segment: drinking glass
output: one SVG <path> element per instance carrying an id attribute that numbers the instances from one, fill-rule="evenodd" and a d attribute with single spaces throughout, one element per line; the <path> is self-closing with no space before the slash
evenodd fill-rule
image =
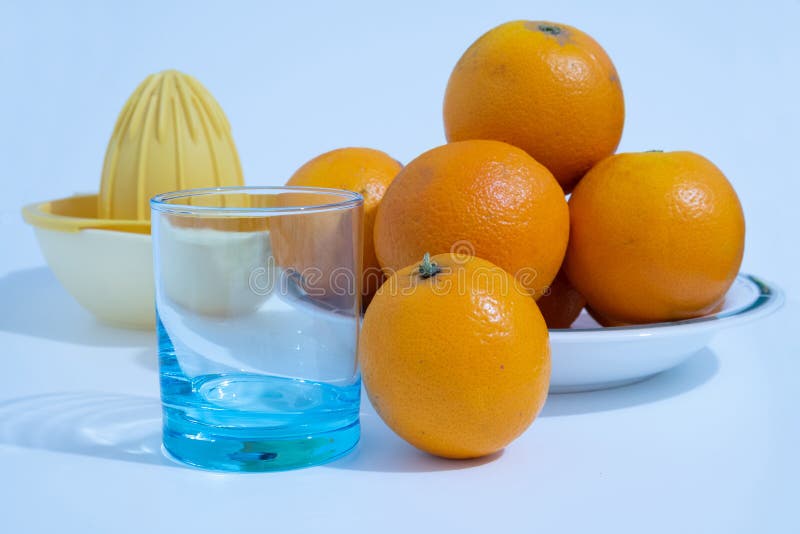
<path id="1" fill-rule="evenodd" d="M 232 471 L 263 471 L 295 468 L 323 463 L 348 453 L 359 440 L 360 377 L 356 355 L 361 303 L 362 197 L 356 193 L 332 189 L 291 187 L 236 187 L 188 190 L 159 195 L 151 199 L 160 379 L 163 414 L 163 443 L 167 452 L 178 460 L 201 468 Z"/>

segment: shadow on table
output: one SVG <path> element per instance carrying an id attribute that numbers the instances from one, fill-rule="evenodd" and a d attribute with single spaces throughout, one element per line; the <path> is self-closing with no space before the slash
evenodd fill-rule
<path id="1" fill-rule="evenodd" d="M 155 465 L 185 468 L 163 455 L 161 448 L 161 407 L 157 398 L 130 395 L 76 392 L 30 396 L 0 403 L 0 443 L 33 449 Z M 355 470 L 394 472 L 412 472 L 450 470 L 474 467 L 500 458 L 502 452 L 477 460 L 457 461 L 440 459 L 420 452 L 397 437 L 382 423 L 370 407 L 362 416 L 362 439 L 357 449 L 344 458 L 322 467 Z"/>
<path id="2" fill-rule="evenodd" d="M 361 439 L 356 449 L 344 458 L 323 466 L 327 468 L 381 472 L 428 472 L 454 470 L 471 468 L 492 462 L 502 456 L 503 451 L 482 458 L 466 460 L 451 460 L 435 457 L 419 450 L 404 441 L 391 431 L 380 419 L 369 404 L 367 398 L 362 399 L 361 427 Z"/>
<path id="3" fill-rule="evenodd" d="M 136 353 L 133 357 L 134 364 L 148 371 L 155 373 L 159 373 L 159 363 L 158 346 L 151 346 Z"/>
<path id="4" fill-rule="evenodd" d="M 590 392 L 551 394 L 548 398 L 540 417 L 577 415 L 626 408 L 656 402 L 686 393 L 708 382 L 718 371 L 719 363 L 716 355 L 710 348 L 704 348 L 680 365 L 637 383 L 626 386 Z"/>
<path id="5" fill-rule="evenodd" d="M 27 448 L 148 464 L 181 467 L 167 458 L 161 452 L 161 411 L 159 399 L 117 394 L 87 393 L 79 392 L 30 396 L 0 403 L 0 443 Z"/>
<path id="6" fill-rule="evenodd" d="M 153 332 L 119 329 L 104 325 L 96 321 L 92 315 L 81 307 L 62 287 L 48 268 L 40 267 L 14 271 L 0 278 L 0 301 L 6 310 L 0 316 L 0 330 L 10 332 L 75 344 L 91 346 L 140 346 L 151 345 L 155 336 Z"/>

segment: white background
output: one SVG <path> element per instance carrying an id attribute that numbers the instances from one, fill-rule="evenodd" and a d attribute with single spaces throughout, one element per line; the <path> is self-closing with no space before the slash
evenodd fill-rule
<path id="1" fill-rule="evenodd" d="M 164 2 L 4 2 L 0 8 L 0 142 L 0 363 L 6 376 L 0 394 L 0 532 L 109 532 L 224 529 L 293 530 L 300 527 L 358 531 L 441 530 L 445 531 L 798 532 L 800 524 L 787 505 L 798 503 L 798 340 L 798 180 L 800 96 L 800 1 L 754 3 L 622 2 Z M 156 353 L 151 336 L 98 326 L 60 287 L 47 271 L 31 230 L 20 221 L 22 204 L 97 190 L 106 143 L 120 108 L 136 86 L 150 72 L 173 67 L 196 76 L 217 97 L 231 121 L 248 185 L 280 184 L 305 160 L 332 148 L 355 145 L 381 148 L 404 162 L 444 141 L 440 107 L 449 72 L 465 48 L 483 32 L 502 22 L 520 18 L 553 20 L 577 26 L 594 36 L 614 59 L 625 91 L 627 115 L 620 151 L 690 149 L 711 158 L 727 175 L 740 194 L 748 223 L 744 270 L 780 284 L 790 300 L 783 312 L 759 324 L 727 334 L 685 365 L 644 383 L 612 391 L 551 397 L 543 415 L 523 437 L 492 462 L 454 463 L 427 458 L 393 436 L 365 406 L 363 443 L 355 454 L 329 466 L 287 473 L 245 476 L 212 474 L 176 467 L 159 457 Z"/>

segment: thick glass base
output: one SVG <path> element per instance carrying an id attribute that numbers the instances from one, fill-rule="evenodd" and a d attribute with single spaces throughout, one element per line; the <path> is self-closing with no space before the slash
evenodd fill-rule
<path id="1" fill-rule="evenodd" d="M 286 470 L 323 464 L 344 456 L 354 448 L 360 438 L 360 424 L 358 420 L 342 428 L 314 434 L 271 437 L 266 433 L 247 431 L 239 429 L 232 433 L 230 429 L 213 427 L 188 420 L 180 416 L 180 412 L 164 409 L 163 443 L 166 451 L 176 460 L 199 468 L 222 471 L 255 472 Z"/>

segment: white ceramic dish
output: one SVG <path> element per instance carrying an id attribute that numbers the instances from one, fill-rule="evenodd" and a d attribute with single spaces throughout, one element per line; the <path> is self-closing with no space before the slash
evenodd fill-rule
<path id="1" fill-rule="evenodd" d="M 570 329 L 551 329 L 550 334 L 552 357 L 551 393 L 565 393 L 610 388 L 639 381 L 680 364 L 708 344 L 716 333 L 722 330 L 764 317 L 778 309 L 783 304 L 783 294 L 778 288 L 751 275 L 740 274 L 727 294 L 723 309 L 717 313 L 685 321 L 621 327 L 601 327 L 584 312 Z"/>

